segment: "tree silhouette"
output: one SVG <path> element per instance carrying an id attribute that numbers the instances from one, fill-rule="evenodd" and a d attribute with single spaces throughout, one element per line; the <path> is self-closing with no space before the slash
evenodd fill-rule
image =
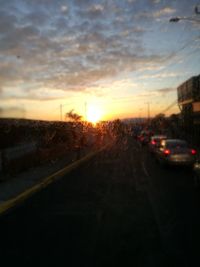
<path id="1" fill-rule="evenodd" d="M 72 120 L 73 121 L 77 122 L 81 121 L 82 117 L 82 116 L 74 112 L 73 108 L 72 110 L 71 110 L 65 114 L 65 118 L 67 119 L 68 118 Z"/>

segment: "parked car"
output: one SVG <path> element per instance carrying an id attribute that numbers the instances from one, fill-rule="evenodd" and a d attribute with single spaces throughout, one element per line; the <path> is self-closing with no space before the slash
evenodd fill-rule
<path id="1" fill-rule="evenodd" d="M 195 149 L 189 147 L 188 143 L 184 140 L 176 139 L 167 139 L 161 141 L 160 146 L 156 151 L 156 157 L 160 163 L 166 164 L 169 165 L 184 165 L 189 167 L 193 167 L 195 163 L 196 159 L 196 155 L 197 153 Z"/>
<path id="2" fill-rule="evenodd" d="M 160 146 L 162 140 L 166 140 L 167 138 L 167 136 L 165 135 L 153 135 L 150 139 L 149 146 L 148 144 L 149 150 L 151 153 L 155 153 L 156 151 Z"/>

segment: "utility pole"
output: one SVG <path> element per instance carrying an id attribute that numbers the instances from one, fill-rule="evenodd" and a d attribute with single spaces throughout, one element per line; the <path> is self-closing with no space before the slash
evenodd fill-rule
<path id="1" fill-rule="evenodd" d="M 150 119 L 150 102 L 145 103 L 147 104 L 147 112 L 148 122 Z"/>
<path id="2" fill-rule="evenodd" d="M 141 114 L 142 108 L 140 108 L 139 111 L 138 117 L 138 121 L 141 122 Z"/>
<path id="3" fill-rule="evenodd" d="M 85 102 L 85 119 L 87 122 L 87 102 Z"/>
<path id="4" fill-rule="evenodd" d="M 62 106 L 64 105 L 60 104 L 60 121 L 62 121 Z"/>
<path id="5" fill-rule="evenodd" d="M 183 20 L 187 20 L 193 22 L 200 23 L 200 19 L 196 17 L 198 16 L 196 15 L 200 15 L 200 5 L 196 5 L 198 6 L 195 6 L 194 10 L 195 14 L 195 18 L 194 16 L 190 17 L 173 17 L 169 19 L 169 22 L 175 23 L 180 21 Z"/>
<path id="6" fill-rule="evenodd" d="M 60 104 L 60 121 L 63 121 L 63 107 L 69 105 L 67 104 Z"/>

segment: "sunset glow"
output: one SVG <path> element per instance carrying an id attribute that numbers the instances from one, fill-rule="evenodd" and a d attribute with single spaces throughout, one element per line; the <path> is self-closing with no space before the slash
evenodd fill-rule
<path id="1" fill-rule="evenodd" d="M 94 122 L 106 118 L 113 119 L 118 118 L 143 117 L 147 116 L 147 102 L 149 102 L 151 116 L 167 111 L 166 115 L 179 112 L 177 103 L 168 110 L 167 107 L 177 100 L 177 87 L 188 78 L 199 74 L 200 64 L 200 55 L 199 36 L 200 24 L 183 21 L 176 23 L 169 23 L 170 18 L 182 15 L 187 17 L 198 16 L 194 14 L 194 7 L 197 1 L 126 0 L 106 1 L 100 0 L 82 1 L 78 0 L 72 1 L 67 0 L 58 1 L 50 0 L 46 1 L 24 0 L 16 1 L 2 1 L 0 8 L 1 13 L 0 20 L 1 29 L 0 36 L 1 40 L 0 49 L 0 117 L 16 117 L 49 120 L 59 120 L 64 117 L 65 113 L 73 109 L 84 118 L 86 113 L 84 103 L 101 103 L 100 110 L 88 107 L 87 119 Z"/>
<path id="2" fill-rule="evenodd" d="M 101 118 L 102 113 L 98 107 L 93 106 L 89 106 L 87 113 L 87 119 L 88 121 L 93 123 L 97 123 Z"/>

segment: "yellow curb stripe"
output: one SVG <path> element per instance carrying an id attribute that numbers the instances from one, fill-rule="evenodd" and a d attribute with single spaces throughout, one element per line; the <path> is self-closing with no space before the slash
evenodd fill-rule
<path id="1" fill-rule="evenodd" d="M 109 146 L 109 145 L 110 144 L 106 145 L 100 149 L 87 155 L 83 158 L 67 166 L 53 174 L 43 179 L 42 182 L 39 183 L 35 185 L 21 193 L 17 196 L 0 204 L 0 215 L 4 213 L 18 204 L 22 202 L 37 192 L 46 187 L 50 184 L 55 181 L 59 178 L 75 169 L 83 163 L 87 161 L 103 150 Z"/>

